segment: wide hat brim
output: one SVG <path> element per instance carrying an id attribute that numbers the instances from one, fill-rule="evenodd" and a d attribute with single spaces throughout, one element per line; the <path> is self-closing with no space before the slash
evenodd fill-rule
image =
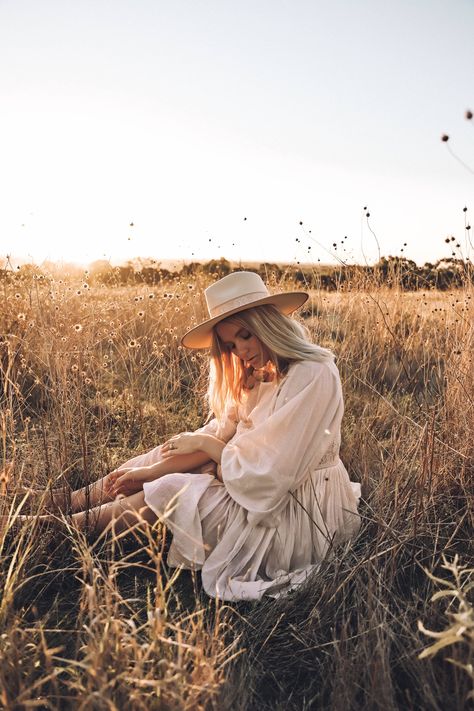
<path id="1" fill-rule="evenodd" d="M 269 304 L 276 306 L 279 311 L 287 316 L 302 306 L 309 299 L 309 294 L 305 292 L 286 292 L 268 296 L 237 307 L 215 317 L 207 320 L 185 333 L 181 340 L 181 344 L 186 347 L 192 349 L 209 348 L 212 341 L 212 329 L 218 323 L 234 314 L 260 305 Z"/>

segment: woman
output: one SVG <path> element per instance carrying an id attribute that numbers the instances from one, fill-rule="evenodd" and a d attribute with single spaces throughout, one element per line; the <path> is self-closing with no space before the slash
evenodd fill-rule
<path id="1" fill-rule="evenodd" d="M 288 316 L 305 302 L 309 295 L 300 291 L 270 295 L 259 275 L 241 271 L 224 277 L 205 290 L 210 318 L 184 335 L 181 343 L 188 348 L 210 348 L 209 404 L 215 418 L 196 431 L 178 434 L 157 448 L 130 460 L 92 486 L 72 493 L 73 525 L 83 529 L 92 516 L 97 532 L 113 525 L 120 532 L 144 520 L 152 523 L 158 516 L 174 534 L 168 556 L 168 565 L 201 570 L 204 591 L 225 600 L 258 599 L 264 594 L 276 595 L 303 581 L 334 545 L 353 536 L 358 531 L 357 499 L 361 487 L 351 483 L 338 455 L 343 404 L 340 380 L 331 352 L 309 342 L 305 328 Z"/>

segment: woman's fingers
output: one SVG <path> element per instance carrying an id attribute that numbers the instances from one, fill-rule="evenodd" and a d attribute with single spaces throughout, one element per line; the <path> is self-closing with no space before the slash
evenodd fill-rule
<path id="1" fill-rule="evenodd" d="M 112 471 L 108 476 L 105 485 L 106 491 L 108 494 L 115 495 L 115 487 L 118 479 L 122 472 L 116 471 Z"/>
<path id="2" fill-rule="evenodd" d="M 123 470 L 119 472 L 120 475 L 115 482 L 113 492 L 115 496 L 122 495 L 126 496 L 137 491 L 137 484 L 140 480 L 139 476 L 139 472 L 137 472 L 137 476 L 134 475 L 132 468 L 128 470 Z"/>
<path id="3" fill-rule="evenodd" d="M 107 481 L 112 483 L 116 481 L 116 480 L 120 474 L 120 472 L 116 471 L 112 471 L 108 476 Z"/>
<path id="4" fill-rule="evenodd" d="M 115 470 L 108 474 L 105 484 L 106 491 L 108 492 L 112 492 L 118 477 L 120 476 L 121 472 Z"/>
<path id="5" fill-rule="evenodd" d="M 117 477 L 114 483 L 113 487 L 113 491 L 116 496 L 121 493 L 126 479 L 127 473 L 121 473 L 121 475 Z"/>
<path id="6" fill-rule="evenodd" d="M 195 435 L 189 432 L 183 432 L 171 438 L 164 443 L 161 448 L 161 453 L 164 458 L 179 454 L 187 454 L 197 450 L 193 444 Z"/>
<path id="7" fill-rule="evenodd" d="M 178 436 L 172 438 L 164 443 L 161 447 L 161 454 L 165 459 L 177 454 L 179 449 L 179 441 Z"/>

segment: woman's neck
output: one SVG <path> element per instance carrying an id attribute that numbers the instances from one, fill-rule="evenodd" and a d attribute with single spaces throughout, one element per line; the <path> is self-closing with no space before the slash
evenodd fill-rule
<path id="1" fill-rule="evenodd" d="M 256 369 L 251 366 L 247 369 L 245 386 L 244 387 L 249 390 L 253 389 L 258 382 L 271 382 L 276 379 L 276 369 L 270 360 L 263 367 Z"/>

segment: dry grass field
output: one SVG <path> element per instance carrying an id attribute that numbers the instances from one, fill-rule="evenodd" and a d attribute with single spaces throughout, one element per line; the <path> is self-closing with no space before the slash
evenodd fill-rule
<path id="1" fill-rule="evenodd" d="M 453 711 L 469 707 L 474 687 L 474 544 L 474 382 L 472 357 L 474 346 L 472 285 L 450 292 L 406 292 L 369 282 L 334 292 L 314 291 L 301 316 L 317 342 L 336 351 L 345 397 L 342 458 L 353 480 L 362 482 L 362 530 L 354 543 L 337 550 L 306 585 L 283 599 L 241 604 L 223 604 L 205 597 L 198 576 L 166 568 L 168 537 L 160 524 L 119 537 L 109 536 L 94 542 L 75 531 L 15 522 L 17 514 L 28 512 L 27 488 L 47 490 L 51 487 L 75 488 L 91 482 L 135 454 L 151 448 L 171 434 L 198 427 L 205 419 L 206 354 L 184 351 L 178 336 L 204 314 L 201 294 L 205 277 L 180 277 L 159 287 L 100 288 L 84 281 L 23 277 L 21 273 L 0 282 L 1 505 L 10 522 L 0 534 L 0 706 L 6 709 L 230 709 L 419 710 Z"/>

